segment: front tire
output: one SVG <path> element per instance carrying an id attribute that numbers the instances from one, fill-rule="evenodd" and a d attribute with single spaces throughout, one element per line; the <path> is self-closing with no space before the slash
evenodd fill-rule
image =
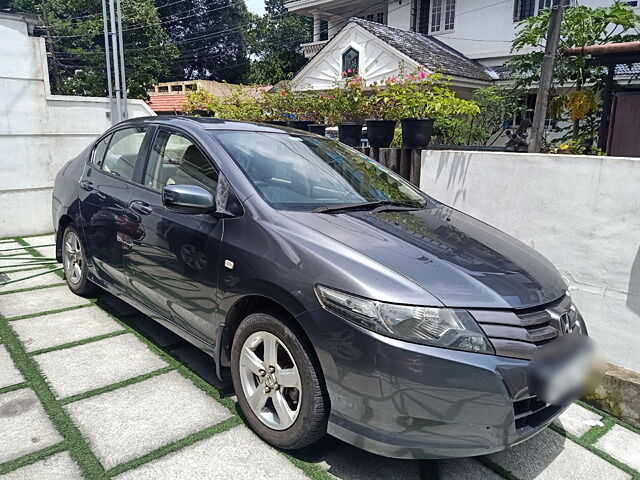
<path id="1" fill-rule="evenodd" d="M 316 366 L 305 347 L 291 329 L 274 315 L 267 313 L 255 313 L 246 317 L 235 332 L 231 355 L 231 375 L 238 402 L 247 422 L 260 437 L 276 447 L 289 450 L 299 449 L 314 443 L 325 435 L 328 415 L 328 399 Z"/>
<path id="2" fill-rule="evenodd" d="M 91 282 L 88 278 L 86 255 L 86 251 L 78 233 L 74 226 L 70 223 L 66 228 L 63 234 L 62 243 L 62 256 L 65 279 L 71 291 L 80 296 L 86 296 L 96 292 L 97 286 Z"/>

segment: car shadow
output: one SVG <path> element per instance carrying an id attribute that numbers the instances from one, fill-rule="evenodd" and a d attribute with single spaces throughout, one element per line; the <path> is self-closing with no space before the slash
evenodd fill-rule
<path id="1" fill-rule="evenodd" d="M 565 437 L 548 429 L 531 440 L 505 451 L 477 459 L 427 460 L 408 460 L 388 458 L 370 453 L 330 436 L 326 437 L 312 446 L 295 452 L 282 452 L 316 469 L 320 469 L 341 480 L 370 480 L 375 479 L 396 480 L 474 480 L 478 479 L 497 480 L 503 478 L 486 466 L 496 463 L 511 466 L 506 469 L 518 473 L 517 478 L 535 478 L 563 451 Z M 176 334 L 112 295 L 104 292 L 96 299 L 96 304 L 111 313 L 160 349 L 181 363 L 220 392 L 221 397 L 236 399 L 230 381 L 220 381 L 215 372 L 215 364 L 211 357 Z M 236 402 L 235 409 L 240 418 L 247 424 Z"/>

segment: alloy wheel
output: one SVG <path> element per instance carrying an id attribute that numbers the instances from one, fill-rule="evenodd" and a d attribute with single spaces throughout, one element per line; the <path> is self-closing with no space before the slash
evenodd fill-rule
<path id="1" fill-rule="evenodd" d="M 251 410 L 262 423 L 275 430 L 284 430 L 290 427 L 296 420 L 300 411 L 301 387 L 301 380 L 298 367 L 290 352 L 280 339 L 272 333 L 264 331 L 259 331 L 252 334 L 245 340 L 240 354 L 239 371 L 243 392 Z"/>
<path id="2" fill-rule="evenodd" d="M 82 279 L 82 270 L 84 263 L 84 257 L 82 251 L 82 246 L 80 240 L 75 232 L 69 231 L 65 237 L 62 254 L 65 276 L 69 282 L 75 285 L 79 284 Z"/>

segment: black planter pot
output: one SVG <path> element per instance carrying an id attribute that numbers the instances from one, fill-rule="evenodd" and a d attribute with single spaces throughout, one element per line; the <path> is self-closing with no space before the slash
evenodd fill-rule
<path id="1" fill-rule="evenodd" d="M 312 122 L 311 121 L 303 120 L 293 120 L 295 121 L 290 121 L 288 122 L 288 126 L 299 130 L 308 131 L 308 127 Z"/>
<path id="2" fill-rule="evenodd" d="M 349 146 L 355 147 L 360 146 L 362 135 L 362 123 L 352 122 L 342 122 L 338 124 L 338 131 L 339 141 Z"/>
<path id="3" fill-rule="evenodd" d="M 405 118 L 401 119 L 402 131 L 403 148 L 408 149 L 424 149 L 429 145 L 432 134 L 434 119 L 421 119 Z"/>
<path id="4" fill-rule="evenodd" d="M 268 120 L 263 123 L 265 123 L 270 125 L 283 126 L 287 126 L 287 122 L 286 121 L 274 120 Z"/>
<path id="5" fill-rule="evenodd" d="M 396 123 L 396 120 L 378 120 L 371 119 L 366 120 L 367 134 L 369 145 L 374 148 L 386 148 L 390 146 L 393 140 Z"/>
<path id="6" fill-rule="evenodd" d="M 195 110 L 190 114 L 192 115 L 196 115 L 202 117 L 213 117 L 215 116 L 215 112 L 210 112 L 207 110 Z"/>
<path id="7" fill-rule="evenodd" d="M 324 124 L 311 124 L 309 125 L 308 126 L 308 131 L 311 133 L 317 134 L 318 135 L 325 136 L 326 132 L 326 127 L 328 127 Z"/>

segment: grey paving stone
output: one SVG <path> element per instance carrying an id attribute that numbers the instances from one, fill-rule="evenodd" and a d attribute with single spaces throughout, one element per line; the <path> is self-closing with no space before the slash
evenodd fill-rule
<path id="1" fill-rule="evenodd" d="M 72 403 L 65 407 L 76 424 L 105 468 L 109 469 L 121 463 L 134 459 L 217 423 L 232 416 L 228 410 L 177 372 L 173 371 L 162 375 L 109 392 Z M 209 449 L 208 454 L 200 457 L 199 462 L 204 464 L 219 456 L 231 468 L 232 460 L 222 457 L 219 451 Z M 189 478 L 184 473 L 181 478 Z"/>
<path id="2" fill-rule="evenodd" d="M 24 381 L 24 379 L 14 364 L 9 354 L 4 345 L 0 345 L 0 388 L 2 388 L 20 383 Z"/>
<path id="3" fill-rule="evenodd" d="M 41 354 L 33 357 L 38 364 L 42 372 L 58 397 L 63 398 L 123 381 L 164 367 L 168 365 L 132 334 L 122 335 L 82 345 Z"/>
<path id="4" fill-rule="evenodd" d="M 38 350 L 57 346 L 122 330 L 124 328 L 99 307 L 92 306 L 85 308 L 77 309 L 63 312 L 13 321 L 10 325 L 18 336 L 27 352 L 32 352 Z"/>
<path id="5" fill-rule="evenodd" d="M 534 437 L 508 450 L 487 456 L 489 460 L 503 467 L 521 480 L 535 479 L 540 480 L 555 480 L 559 479 L 568 480 L 584 480 L 585 478 L 615 480 L 630 479 L 631 476 L 606 461 L 600 457 L 550 429 L 546 429 Z"/>
<path id="6" fill-rule="evenodd" d="M 463 458 L 459 459 L 443 460 L 438 461 L 439 473 L 439 480 L 503 480 L 503 477 L 494 472 L 478 461 L 471 458 Z"/>
<path id="7" fill-rule="evenodd" d="M 387 458 L 370 453 L 328 436 L 318 448 L 319 451 L 310 453 L 314 458 L 300 457 L 303 460 L 315 463 L 333 477 L 342 480 L 367 480 L 371 479 L 400 480 L 420 480 L 420 462 L 416 460 L 406 460 Z"/>
<path id="8" fill-rule="evenodd" d="M 593 427 L 594 423 L 601 420 L 602 416 L 576 404 L 572 404 L 562 415 L 555 419 L 553 423 L 568 432 L 579 437 L 583 435 Z"/>
<path id="9" fill-rule="evenodd" d="M 192 480 L 202 480 L 214 478 L 223 478 L 227 480 L 285 479 L 290 480 L 308 480 L 303 471 L 297 468 L 281 454 L 256 437 L 247 427 L 241 425 L 196 443 L 115 477 L 119 480 L 180 480 L 188 478 Z"/>
<path id="10" fill-rule="evenodd" d="M 70 456 L 68 452 L 62 452 L 50 456 L 33 464 L 20 468 L 2 476 L 2 480 L 80 480 L 84 478 L 79 467 Z"/>
<path id="11" fill-rule="evenodd" d="M 35 250 L 39 253 L 44 257 L 49 258 L 55 258 L 56 256 L 55 246 L 50 246 L 46 247 L 36 248 Z"/>
<path id="12" fill-rule="evenodd" d="M 45 412 L 34 392 L 30 389 L 25 388 L 0 395 L 0 430 L 1 434 L 0 463 L 6 462 L 53 445 L 60 443 L 63 439 L 55 429 Z"/>
<path id="13" fill-rule="evenodd" d="M 614 425 L 610 431 L 608 432 L 595 443 L 595 447 L 609 454 L 621 462 L 640 472 L 640 436 L 632 431 L 618 425 Z"/>
<path id="14" fill-rule="evenodd" d="M 22 289 L 59 284 L 64 281 L 61 277 L 54 273 L 48 273 L 24 280 L 20 279 L 34 275 L 43 271 L 31 271 L 20 271 L 7 274 L 9 280 L 21 280 L 20 281 L 0 287 L 0 292 L 4 292 L 12 290 Z"/>
<path id="15" fill-rule="evenodd" d="M 18 254 L 22 255 L 25 251 L 22 245 L 14 241 L 9 242 L 0 243 L 0 256 L 12 256 Z M 15 250 L 19 248 L 22 250 Z M 5 262 L 3 261 L 0 265 Z"/>
<path id="16" fill-rule="evenodd" d="M 0 313 L 7 318 L 38 313 L 75 306 L 89 304 L 89 300 L 72 293 L 66 285 L 49 288 L 31 292 L 25 292 L 3 295 L 0 304 Z"/>
<path id="17" fill-rule="evenodd" d="M 44 245 L 55 244 L 55 233 L 30 237 L 25 237 L 22 239 L 26 242 L 31 246 L 37 246 Z"/>

